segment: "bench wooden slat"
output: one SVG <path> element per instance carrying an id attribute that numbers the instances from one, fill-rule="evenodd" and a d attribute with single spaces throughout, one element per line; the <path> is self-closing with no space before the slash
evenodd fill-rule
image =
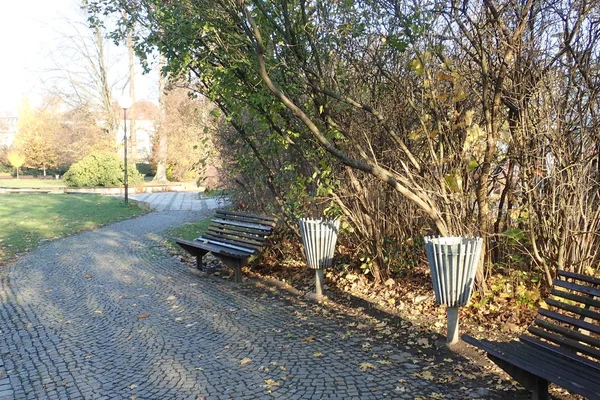
<path id="1" fill-rule="evenodd" d="M 234 227 L 221 225 L 211 225 L 207 228 L 207 232 L 209 231 L 215 234 L 225 234 L 240 237 L 259 242 L 261 243 L 265 241 L 270 231 L 263 231 L 244 229 L 246 228 L 239 229 L 238 227 Z"/>
<path id="2" fill-rule="evenodd" d="M 583 296 L 569 292 L 564 290 L 560 290 L 553 288 L 550 293 L 552 295 L 584 304 L 591 307 L 600 308 L 600 301 L 588 296 Z"/>
<path id="3" fill-rule="evenodd" d="M 244 237 L 262 242 L 263 242 L 271 235 L 272 231 L 264 231 L 238 227 L 221 225 L 217 224 L 213 224 L 208 227 L 207 231 L 212 230 L 213 234 L 217 234 L 225 233 L 234 236 Z"/>
<path id="4" fill-rule="evenodd" d="M 231 248 L 225 248 L 212 243 L 205 243 L 197 241 L 188 241 L 180 239 L 176 239 L 176 243 L 185 249 L 187 248 L 194 249 L 205 250 L 205 252 L 211 252 L 217 254 L 239 258 L 241 259 L 250 257 L 250 255 L 246 252 L 239 251 Z M 191 254 L 196 255 L 196 252 Z"/>
<path id="5" fill-rule="evenodd" d="M 208 243 L 219 246 L 233 249 L 250 254 L 254 253 L 256 249 L 252 249 L 245 247 L 239 246 L 221 241 L 211 239 L 202 237 L 201 237 L 196 240 L 201 243 Z"/>
<path id="6" fill-rule="evenodd" d="M 584 308 L 571 305 L 552 299 L 546 299 L 547 304 L 558 308 L 567 311 L 571 312 L 575 314 L 585 316 L 597 321 L 600 320 L 600 313 L 593 311 Z"/>
<path id="7" fill-rule="evenodd" d="M 588 345 L 593 347 L 600 348 L 600 340 L 596 339 L 591 336 L 572 329 L 567 328 L 551 322 L 537 318 L 533 321 L 537 326 L 546 330 L 554 332 L 559 334 L 567 338 L 575 340 L 577 343 L 581 344 L 582 342 Z M 600 358 L 600 351 L 598 351 L 598 355 Z M 593 348 L 589 349 L 593 351 Z"/>
<path id="8" fill-rule="evenodd" d="M 243 231 L 254 232 L 269 232 L 273 230 L 273 228 L 271 225 L 259 223 L 252 222 L 248 222 L 236 220 L 230 220 L 218 217 L 215 217 L 211 222 L 211 226 L 220 226 L 225 227 L 231 229 L 235 229 Z"/>
<path id="9" fill-rule="evenodd" d="M 587 322 L 583 320 L 574 318 L 558 313 L 549 310 L 543 309 L 538 310 L 538 312 L 541 315 L 561 322 L 569 324 L 575 327 L 587 330 L 595 333 L 600 335 L 600 326 Z"/>
<path id="10" fill-rule="evenodd" d="M 558 270 L 557 275 L 558 276 L 579 280 L 591 284 L 595 285 L 600 286 L 600 278 L 593 277 L 562 270 Z"/>
<path id="11" fill-rule="evenodd" d="M 202 238 L 218 241 L 225 241 L 234 245 L 253 249 L 255 250 L 261 248 L 262 244 L 249 243 L 238 238 L 228 236 L 224 235 L 213 235 L 209 232 L 205 232 L 202 237 L 196 240 L 202 240 Z"/>
<path id="12" fill-rule="evenodd" d="M 550 344 L 530 335 L 523 334 L 518 338 L 522 341 L 530 345 L 538 347 L 544 349 L 544 351 L 549 351 L 562 357 L 569 360 L 584 364 L 587 366 L 585 367 L 596 369 L 600 375 L 600 364 L 597 363 L 589 359 L 583 357 L 573 352 L 566 349 L 563 349 L 552 344 Z"/>
<path id="13" fill-rule="evenodd" d="M 591 296 L 600 297 L 600 289 L 594 288 L 587 286 L 577 284 L 561 280 L 554 280 L 553 285 L 578 292 L 587 294 Z"/>
<path id="14" fill-rule="evenodd" d="M 545 339 L 549 341 L 557 344 L 561 346 L 567 347 L 592 357 L 600 360 L 600 351 L 574 340 L 553 333 L 533 326 L 530 326 L 527 331 L 534 335 Z"/>
<path id="15" fill-rule="evenodd" d="M 230 221 L 221 219 L 214 219 L 213 222 L 222 224 L 255 229 L 266 231 L 270 231 L 272 228 L 269 226 L 252 223 L 234 221 Z"/>
<path id="16" fill-rule="evenodd" d="M 272 217 L 264 216 L 260 216 L 251 214 L 234 212 L 222 211 L 217 211 L 216 214 L 218 216 L 222 216 L 222 218 L 230 220 L 237 220 L 245 222 L 257 223 L 263 225 L 268 225 L 274 227 L 276 223 L 276 218 Z"/>
<path id="17" fill-rule="evenodd" d="M 537 349 L 533 346 L 518 341 L 504 342 L 493 342 L 486 340 L 477 340 L 463 333 L 463 340 L 485 351 L 490 355 L 504 361 L 509 364 L 516 364 L 519 368 L 548 381 L 556 383 L 569 390 L 586 396 L 591 399 L 600 399 L 600 374 L 586 374 L 585 371 L 573 364 L 566 363 L 564 358 L 547 351 Z"/>

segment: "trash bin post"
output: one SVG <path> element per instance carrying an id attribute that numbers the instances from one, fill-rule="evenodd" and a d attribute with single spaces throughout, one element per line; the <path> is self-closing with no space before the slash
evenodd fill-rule
<path id="1" fill-rule="evenodd" d="M 467 304 L 471 296 L 476 272 L 481 252 L 482 238 L 450 237 L 425 237 L 425 247 L 430 268 L 437 305 L 447 305 L 447 344 L 452 345 L 458 342 L 459 319 L 458 315 L 459 307 Z"/>

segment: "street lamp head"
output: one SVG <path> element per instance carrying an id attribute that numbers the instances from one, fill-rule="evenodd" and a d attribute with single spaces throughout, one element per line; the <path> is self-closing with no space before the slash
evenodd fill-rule
<path id="1" fill-rule="evenodd" d="M 130 96 L 128 95 L 123 95 L 118 101 L 118 103 L 119 107 L 125 110 L 131 108 L 132 104 L 132 100 Z"/>

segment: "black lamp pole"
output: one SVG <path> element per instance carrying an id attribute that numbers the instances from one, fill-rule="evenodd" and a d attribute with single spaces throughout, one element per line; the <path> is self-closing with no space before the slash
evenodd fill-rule
<path id="1" fill-rule="evenodd" d="M 124 199 L 125 203 L 128 203 L 128 179 L 127 158 L 127 128 L 126 124 L 127 114 L 127 108 L 123 108 L 124 112 Z"/>

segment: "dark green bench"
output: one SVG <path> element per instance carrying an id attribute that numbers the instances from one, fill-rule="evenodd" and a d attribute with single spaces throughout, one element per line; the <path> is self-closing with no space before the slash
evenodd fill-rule
<path id="1" fill-rule="evenodd" d="M 241 268 L 248 263 L 250 259 L 258 254 L 264 245 L 267 238 L 271 235 L 276 224 L 276 218 L 267 216 L 227 211 L 217 211 L 205 233 L 200 237 L 194 240 L 187 240 L 176 238 L 175 241 L 178 245 L 196 258 L 198 268 L 202 267 L 202 258 L 209 252 L 235 271 L 235 281 L 239 283 L 242 281 L 242 275 Z"/>
<path id="2" fill-rule="evenodd" d="M 518 341 L 502 342 L 494 342 L 487 340 L 478 340 L 468 335 L 462 335 L 463 340 L 487 352 L 489 358 L 521 384 L 533 391 L 533 399 L 549 399 L 548 386 L 550 382 L 565 388 L 572 393 L 582 395 L 589 399 L 600 399 L 600 299 L 600 279 L 584 275 L 559 270 L 550 295 L 546 302 L 549 308 L 540 308 L 536 319 L 528 329 L 528 333 L 520 336 Z"/>

